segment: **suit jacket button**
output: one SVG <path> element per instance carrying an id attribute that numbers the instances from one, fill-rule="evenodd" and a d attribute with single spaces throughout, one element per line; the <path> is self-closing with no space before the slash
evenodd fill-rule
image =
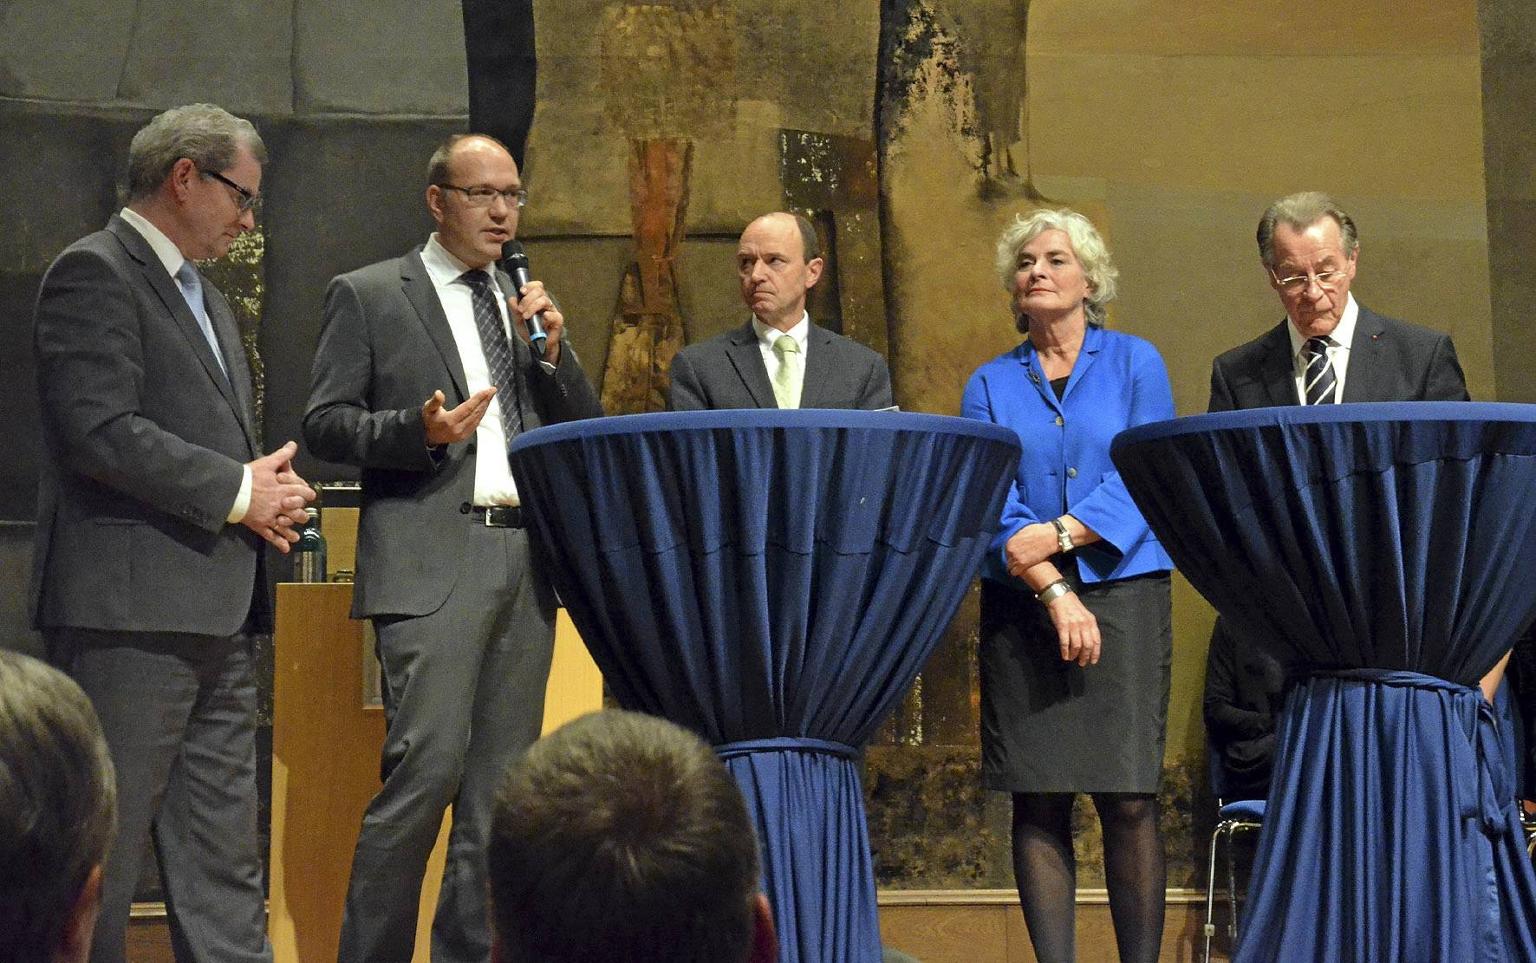
<path id="1" fill-rule="evenodd" d="M 1066 473 L 1069 478 L 1076 478 L 1078 473 L 1076 467 L 1069 467 Z"/>
<path id="2" fill-rule="evenodd" d="M 464 502 L 459 506 L 460 513 L 466 515 L 470 514 L 472 506 L 470 502 Z"/>
<path id="3" fill-rule="evenodd" d="M 1055 425 L 1060 426 L 1064 426 L 1064 420 L 1061 415 L 1057 415 L 1055 419 Z"/>

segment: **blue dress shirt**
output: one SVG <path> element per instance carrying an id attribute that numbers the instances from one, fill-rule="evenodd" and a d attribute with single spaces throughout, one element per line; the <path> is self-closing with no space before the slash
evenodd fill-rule
<path id="1" fill-rule="evenodd" d="M 983 364 L 968 381 L 962 400 L 962 415 L 1012 428 L 1024 447 L 1019 467 L 1003 510 L 1000 527 L 983 562 L 982 576 L 1021 587 L 1023 582 L 1007 575 L 1005 545 L 1024 526 L 1070 513 L 1103 539 L 1073 552 L 1085 584 L 1172 569 L 1172 562 L 1132 500 L 1110 458 L 1110 441 L 1125 428 L 1175 417 L 1167 370 L 1156 348 L 1144 339 L 1090 325 L 1062 397 L 1058 400 L 1029 341 Z"/>

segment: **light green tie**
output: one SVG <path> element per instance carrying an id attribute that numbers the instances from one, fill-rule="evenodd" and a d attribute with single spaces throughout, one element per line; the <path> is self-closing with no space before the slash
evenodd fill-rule
<path id="1" fill-rule="evenodd" d="M 773 390 L 779 409 L 794 409 L 799 407 L 803 382 L 803 355 L 798 344 L 793 337 L 783 333 L 772 345 L 779 362 L 778 368 L 773 380 Z"/>

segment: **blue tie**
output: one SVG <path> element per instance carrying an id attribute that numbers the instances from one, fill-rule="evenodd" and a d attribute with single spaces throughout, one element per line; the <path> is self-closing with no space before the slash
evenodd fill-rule
<path id="1" fill-rule="evenodd" d="M 224 376 L 228 380 L 228 371 L 210 319 L 205 308 L 200 274 L 190 260 L 186 260 L 176 272 L 175 277 L 182 294 L 193 314 Z"/>

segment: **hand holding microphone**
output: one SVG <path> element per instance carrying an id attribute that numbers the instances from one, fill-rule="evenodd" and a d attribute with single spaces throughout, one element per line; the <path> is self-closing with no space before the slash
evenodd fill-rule
<path id="1" fill-rule="evenodd" d="M 531 280 L 529 261 L 521 243 L 514 238 L 503 242 L 499 266 L 511 276 L 521 298 L 534 293 L 543 294 L 542 287 Z M 544 310 L 537 310 L 526 321 L 529 342 L 536 356 L 542 360 L 546 360 L 548 338 L 545 327 Z M 557 334 L 556 358 L 558 356 L 558 324 L 554 324 Z M 527 290 L 532 284 L 537 290 L 533 292 Z"/>

